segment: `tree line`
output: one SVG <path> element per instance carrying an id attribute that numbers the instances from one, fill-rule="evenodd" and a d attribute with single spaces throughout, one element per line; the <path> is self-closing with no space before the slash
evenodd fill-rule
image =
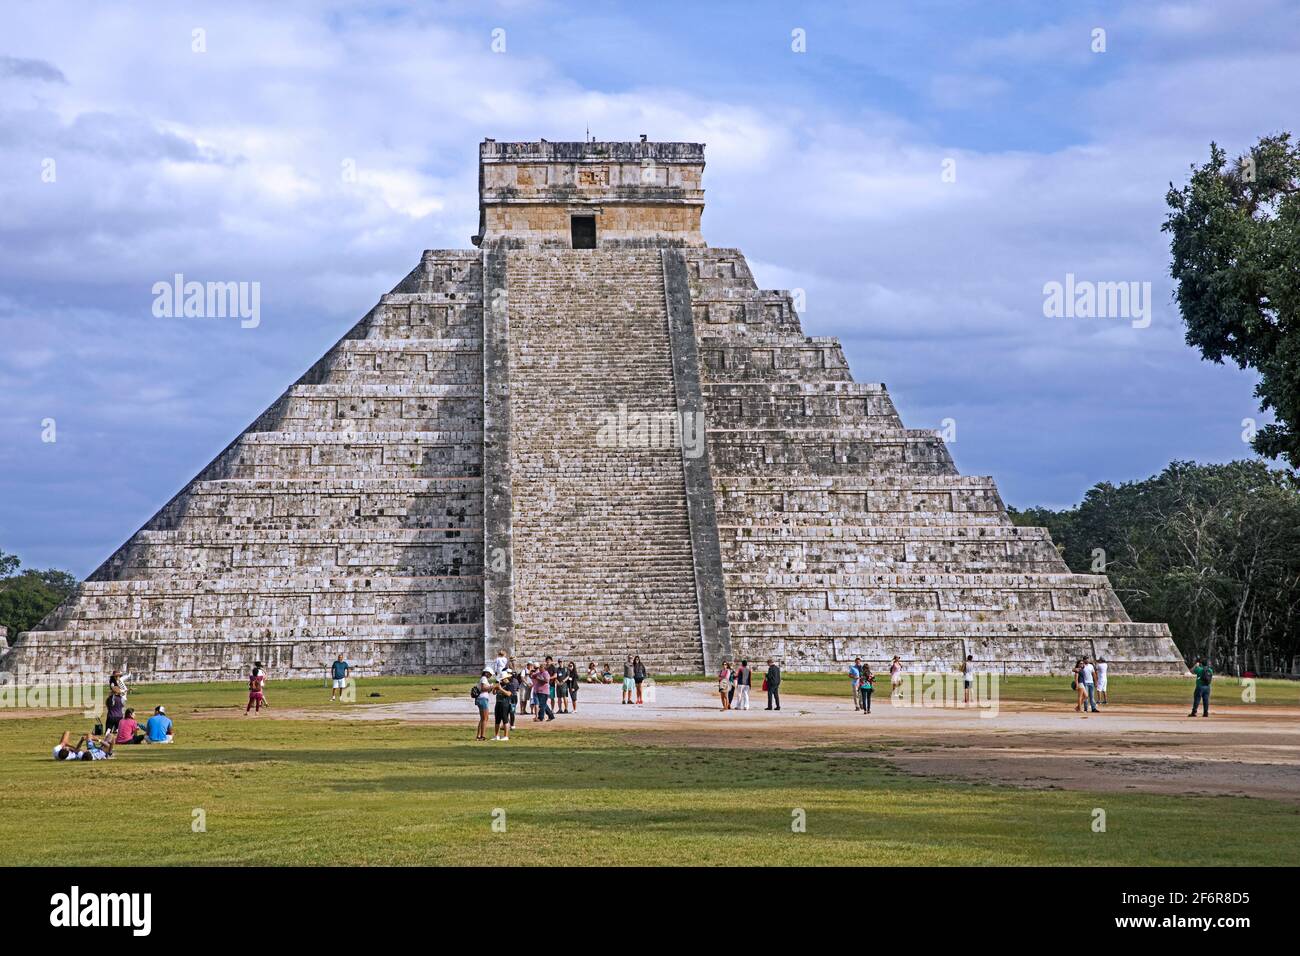
<path id="1" fill-rule="evenodd" d="M 1105 481 L 1088 490 L 1078 507 L 1058 511 L 1044 508 L 1008 509 L 1015 524 L 1047 527 L 1071 571 L 1106 574 L 1134 620 L 1168 623 L 1179 649 L 1188 659 L 1204 656 L 1226 673 L 1289 673 L 1300 651 L 1300 484 L 1295 475 L 1257 460 L 1243 460 L 1222 464 L 1172 463 L 1152 478 L 1115 485 Z"/>
<path id="2" fill-rule="evenodd" d="M 8 628 L 8 639 L 11 644 L 20 632 L 29 630 L 72 593 L 78 583 L 74 576 L 64 571 L 52 569 L 23 569 L 18 557 L 0 550 L 0 627 Z"/>

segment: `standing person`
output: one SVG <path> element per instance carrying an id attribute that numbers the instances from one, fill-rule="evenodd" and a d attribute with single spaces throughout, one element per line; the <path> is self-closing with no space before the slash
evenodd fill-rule
<path id="1" fill-rule="evenodd" d="M 337 696 L 339 700 L 343 700 L 351 665 L 344 659 L 344 655 L 340 653 L 337 658 L 330 666 L 330 672 L 332 679 L 331 702 L 335 701 Z"/>
<path id="2" fill-rule="evenodd" d="M 249 697 L 245 712 L 246 716 L 255 705 L 257 714 L 266 704 L 264 691 L 265 675 L 260 661 L 255 661 L 254 665 L 249 674 L 248 681 Z"/>
<path id="3" fill-rule="evenodd" d="M 558 669 L 551 655 L 547 655 L 545 659 L 545 664 L 544 669 L 547 671 L 549 680 L 548 685 L 548 705 L 552 715 L 556 714 L 557 680 L 557 673 Z"/>
<path id="4" fill-rule="evenodd" d="M 493 741 L 508 741 L 510 728 L 512 694 L 508 684 L 513 674 L 505 668 L 492 686 L 492 693 L 495 698 L 494 719 L 494 734 Z"/>
<path id="5" fill-rule="evenodd" d="M 1083 712 L 1086 716 L 1086 688 L 1083 681 L 1083 659 L 1078 659 L 1073 669 L 1073 678 L 1072 687 L 1076 692 L 1076 703 L 1075 712 Z"/>
<path id="6" fill-rule="evenodd" d="M 851 681 L 851 696 L 853 700 L 855 710 L 861 709 L 859 703 L 860 675 L 861 675 L 862 663 L 860 658 L 856 657 L 848 669 L 848 673 Z"/>
<path id="7" fill-rule="evenodd" d="M 736 680 L 736 695 L 734 709 L 750 710 L 749 698 L 752 681 L 752 669 L 749 665 L 747 660 L 742 660 Z"/>
<path id="8" fill-rule="evenodd" d="M 125 674 L 119 669 L 114 669 L 111 674 L 110 679 L 110 692 L 114 692 L 121 696 L 124 704 L 125 704 L 128 698 L 128 694 L 127 681 L 131 675 Z"/>
<path id="9" fill-rule="evenodd" d="M 623 683 L 622 704 L 633 704 L 633 692 L 635 688 L 633 657 L 628 654 L 623 669 Z"/>
<path id="10" fill-rule="evenodd" d="M 1199 658 L 1193 670 L 1195 678 L 1194 694 L 1192 710 L 1188 716 L 1196 718 L 1198 705 L 1202 705 L 1202 716 L 1208 718 L 1211 686 L 1214 672 L 1207 659 Z"/>
<path id="11" fill-rule="evenodd" d="M 967 704 L 971 703 L 972 690 L 975 667 L 973 656 L 968 654 L 962 665 L 964 692 L 963 702 Z"/>
<path id="12" fill-rule="evenodd" d="M 567 714 L 569 699 L 568 689 L 569 673 L 567 664 L 561 659 L 555 669 L 552 688 L 553 697 L 558 705 L 557 714 Z"/>
<path id="13" fill-rule="evenodd" d="M 499 649 L 497 657 L 493 661 L 492 668 L 493 676 L 499 680 L 509 666 L 509 657 L 504 649 Z"/>
<path id="14" fill-rule="evenodd" d="M 110 738 L 114 737 L 120 724 L 124 717 L 124 709 L 125 701 L 123 696 L 114 687 L 110 692 L 106 706 L 106 714 L 104 724 L 104 736 Z"/>
<path id="15" fill-rule="evenodd" d="M 471 690 L 471 694 L 477 713 L 478 718 L 475 741 L 486 741 L 486 727 L 489 703 L 492 698 L 492 675 L 490 669 L 485 668 L 481 673 L 479 681 Z"/>
<path id="16" fill-rule="evenodd" d="M 731 686 L 731 670 L 729 661 L 724 661 L 718 676 L 718 683 L 717 685 L 721 701 L 721 710 L 726 711 L 731 710 L 731 700 L 730 696 Z"/>
<path id="17" fill-rule="evenodd" d="M 634 657 L 633 662 L 633 676 L 636 694 L 636 704 L 643 704 L 642 689 L 642 685 L 647 676 L 647 670 L 639 655 Z"/>
<path id="18" fill-rule="evenodd" d="M 1085 657 L 1081 671 L 1081 675 L 1083 680 L 1086 693 L 1086 699 L 1092 713 L 1098 713 L 1095 695 L 1095 668 L 1091 661 Z"/>
<path id="19" fill-rule="evenodd" d="M 868 716 L 871 712 L 871 699 L 874 688 L 874 676 L 868 663 L 863 665 L 859 678 L 858 686 L 861 699 L 861 710 Z"/>
<path id="20" fill-rule="evenodd" d="M 1108 704 L 1107 688 L 1108 676 L 1108 661 L 1103 657 L 1098 659 L 1096 666 L 1097 675 L 1096 684 L 1096 690 L 1099 704 Z"/>
<path id="21" fill-rule="evenodd" d="M 535 720 L 540 722 L 545 719 L 554 721 L 554 714 L 549 705 L 550 689 L 550 672 L 544 667 L 538 667 L 534 672 L 533 681 Z"/>
<path id="22" fill-rule="evenodd" d="M 779 689 L 781 681 L 781 670 L 772 659 L 767 659 L 768 667 L 765 678 L 765 682 L 767 690 L 767 710 L 780 710 Z"/>
<path id="23" fill-rule="evenodd" d="M 568 667 L 569 673 L 568 691 L 572 710 L 576 714 L 579 688 L 579 672 L 576 663 L 571 660 Z"/>
<path id="24" fill-rule="evenodd" d="M 900 657 L 896 654 L 892 659 L 889 669 L 891 686 L 891 701 L 902 696 L 902 683 L 903 679 L 902 674 L 903 669 Z"/>
<path id="25" fill-rule="evenodd" d="M 529 703 L 532 697 L 533 677 L 536 665 L 532 662 L 528 662 L 522 675 L 519 675 L 521 684 L 518 697 L 518 713 L 525 715 L 529 714 Z"/>

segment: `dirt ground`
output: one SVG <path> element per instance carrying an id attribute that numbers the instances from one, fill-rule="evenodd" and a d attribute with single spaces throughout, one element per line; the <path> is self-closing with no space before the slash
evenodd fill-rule
<path id="1" fill-rule="evenodd" d="M 646 744 L 735 748 L 788 748 L 853 744 L 843 759 L 860 759 L 863 745 L 881 745 L 889 762 L 907 773 L 1043 789 L 1066 789 L 1264 797 L 1300 804 L 1300 714 L 1292 709 L 1239 705 L 1218 708 L 1210 718 L 1188 718 L 1182 706 L 1113 704 L 1094 716 L 1048 705 L 1001 702 L 996 712 L 953 708 L 917 708 L 891 705 L 885 691 L 869 716 L 855 711 L 849 698 L 783 696 L 781 712 L 766 712 L 764 695 L 755 691 L 750 710 L 723 712 L 711 683 L 656 686 L 653 699 L 640 706 L 620 704 L 620 686 L 582 686 L 578 710 L 540 728 L 525 716 L 517 733 L 562 733 L 567 726 L 594 729 L 635 729 Z M 280 712 L 275 716 L 436 723 L 474 724 L 475 714 L 468 696 L 362 708 Z"/>

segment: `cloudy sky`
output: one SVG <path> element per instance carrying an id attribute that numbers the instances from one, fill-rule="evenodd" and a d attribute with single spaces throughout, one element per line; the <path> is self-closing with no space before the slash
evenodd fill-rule
<path id="1" fill-rule="evenodd" d="M 857 380 L 886 382 L 910 428 L 956 421 L 955 459 L 963 472 L 995 475 L 1009 504 L 1072 505 L 1092 483 L 1147 477 L 1175 458 L 1219 462 L 1247 455 L 1241 419 L 1258 416 L 1251 374 L 1202 362 L 1184 343 L 1167 273 L 1163 193 L 1218 141 L 1234 153 L 1296 121 L 1300 92 L 1300 4 L 1280 2 L 770 4 L 490 2 L 224 2 L 7 4 L 0 42 L 0 547 L 32 564 L 88 573 L 206 463 L 418 261 L 423 248 L 466 248 L 476 225 L 476 143 L 496 139 L 664 139 L 707 143 L 705 235 L 711 245 L 742 247 L 763 287 L 806 290 L 805 331 L 842 338 Z M 180 272 L 190 279 L 261 282 L 261 325 L 153 317 L 151 286 Z M 1154 305 L 1147 329 L 1123 319 L 1045 318 L 1042 287 L 1070 273 L 1082 280 L 1151 282 Z M 56 442 L 41 441 L 44 420 L 55 419 Z M 806 52 L 794 51 L 793 30 L 804 30 Z"/>

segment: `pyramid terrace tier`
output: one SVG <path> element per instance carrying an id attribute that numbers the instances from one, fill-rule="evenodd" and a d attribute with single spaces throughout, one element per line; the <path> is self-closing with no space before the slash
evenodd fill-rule
<path id="1" fill-rule="evenodd" d="M 1120 622 L 1128 620 L 1123 608 L 1104 577 L 1067 574 L 967 574 L 912 575 L 791 573 L 762 575 L 737 573 L 727 574 L 727 589 L 739 609 L 731 618 L 733 622 L 812 623 L 849 620 L 872 626 L 968 619 L 1025 622 L 1070 622 L 1083 618 Z"/>
<path id="2" fill-rule="evenodd" d="M 269 530 L 312 530 L 324 524 L 335 529 L 392 529 L 413 528 L 470 531 L 482 528 L 482 480 L 477 477 L 426 479 L 250 479 L 231 479 L 194 482 L 184 495 L 169 503 L 149 524 L 151 530 L 238 528 Z"/>
<path id="3" fill-rule="evenodd" d="M 320 627 L 363 625 L 430 625 L 473 624 L 482 620 L 482 577 L 473 575 L 437 577 L 273 577 L 229 575 L 218 580 L 201 576 L 84 582 L 73 599 L 64 603 L 47 621 L 52 630 L 76 631 L 174 629 L 179 633 L 197 628 Z"/>
<path id="4" fill-rule="evenodd" d="M 822 623 L 732 623 L 733 655 L 754 660 L 779 659 L 787 669 L 804 671 L 843 670 L 858 656 L 878 669 L 886 668 L 894 655 L 901 656 L 907 672 L 957 672 L 968 653 L 975 658 L 977 670 L 1003 674 L 1054 673 L 1067 675 L 1079 657 L 1107 658 L 1113 674 L 1181 675 L 1187 671 L 1165 625 L 1101 621 L 1059 623 L 1043 622 L 954 621 L 948 622 L 899 622 L 883 632 L 854 622 Z"/>
<path id="5" fill-rule="evenodd" d="M 267 577 L 308 573 L 324 576 L 343 575 L 442 576 L 482 573 L 482 532 L 457 529 L 393 529 L 340 530 L 320 527 L 310 530 L 277 531 L 245 529 L 141 530 L 96 572 L 97 579 L 143 578 L 166 573 L 201 574 L 216 578 L 237 575 Z"/>
<path id="6" fill-rule="evenodd" d="M 118 666 L 138 681 L 198 681 L 239 680 L 258 661 L 277 678 L 323 678 L 328 663 L 344 652 L 357 676 L 452 673 L 465 673 L 481 664 L 481 624 L 454 625 L 278 627 L 192 629 L 181 632 L 174 628 L 117 630 L 33 631 L 25 633 L 22 641 L 5 660 L 9 670 L 29 675 L 77 672 L 101 675 Z"/>
<path id="7" fill-rule="evenodd" d="M 709 454 L 714 471 L 729 475 L 764 475 L 776 471 L 794 471 L 815 475 L 831 475 L 870 472 L 938 476 L 956 474 L 956 469 L 944 443 L 931 431 L 911 430 L 840 428 L 815 429 L 710 429 L 708 433 Z"/>
<path id="8" fill-rule="evenodd" d="M 908 526 L 882 527 L 776 528 L 739 528 L 733 533 L 719 529 L 726 572 L 762 573 L 766 570 L 817 573 L 944 573 L 960 569 L 996 573 L 1013 573 L 1017 571 L 1062 572 L 1066 569 L 1045 529 L 1004 526 L 944 528 Z"/>
<path id="9" fill-rule="evenodd" d="M 714 431 L 740 427 L 758 429 L 801 428 L 873 427 L 883 430 L 902 431 L 901 419 L 883 385 L 851 382 L 749 382 L 702 382 L 702 393 L 707 404 L 709 421 Z"/>
<path id="10" fill-rule="evenodd" d="M 345 479 L 361 477 L 386 479 L 473 476 L 481 474 L 482 454 L 482 430 L 456 431 L 349 432 L 246 432 L 200 477 L 205 480 L 225 478 L 252 479 Z"/>

